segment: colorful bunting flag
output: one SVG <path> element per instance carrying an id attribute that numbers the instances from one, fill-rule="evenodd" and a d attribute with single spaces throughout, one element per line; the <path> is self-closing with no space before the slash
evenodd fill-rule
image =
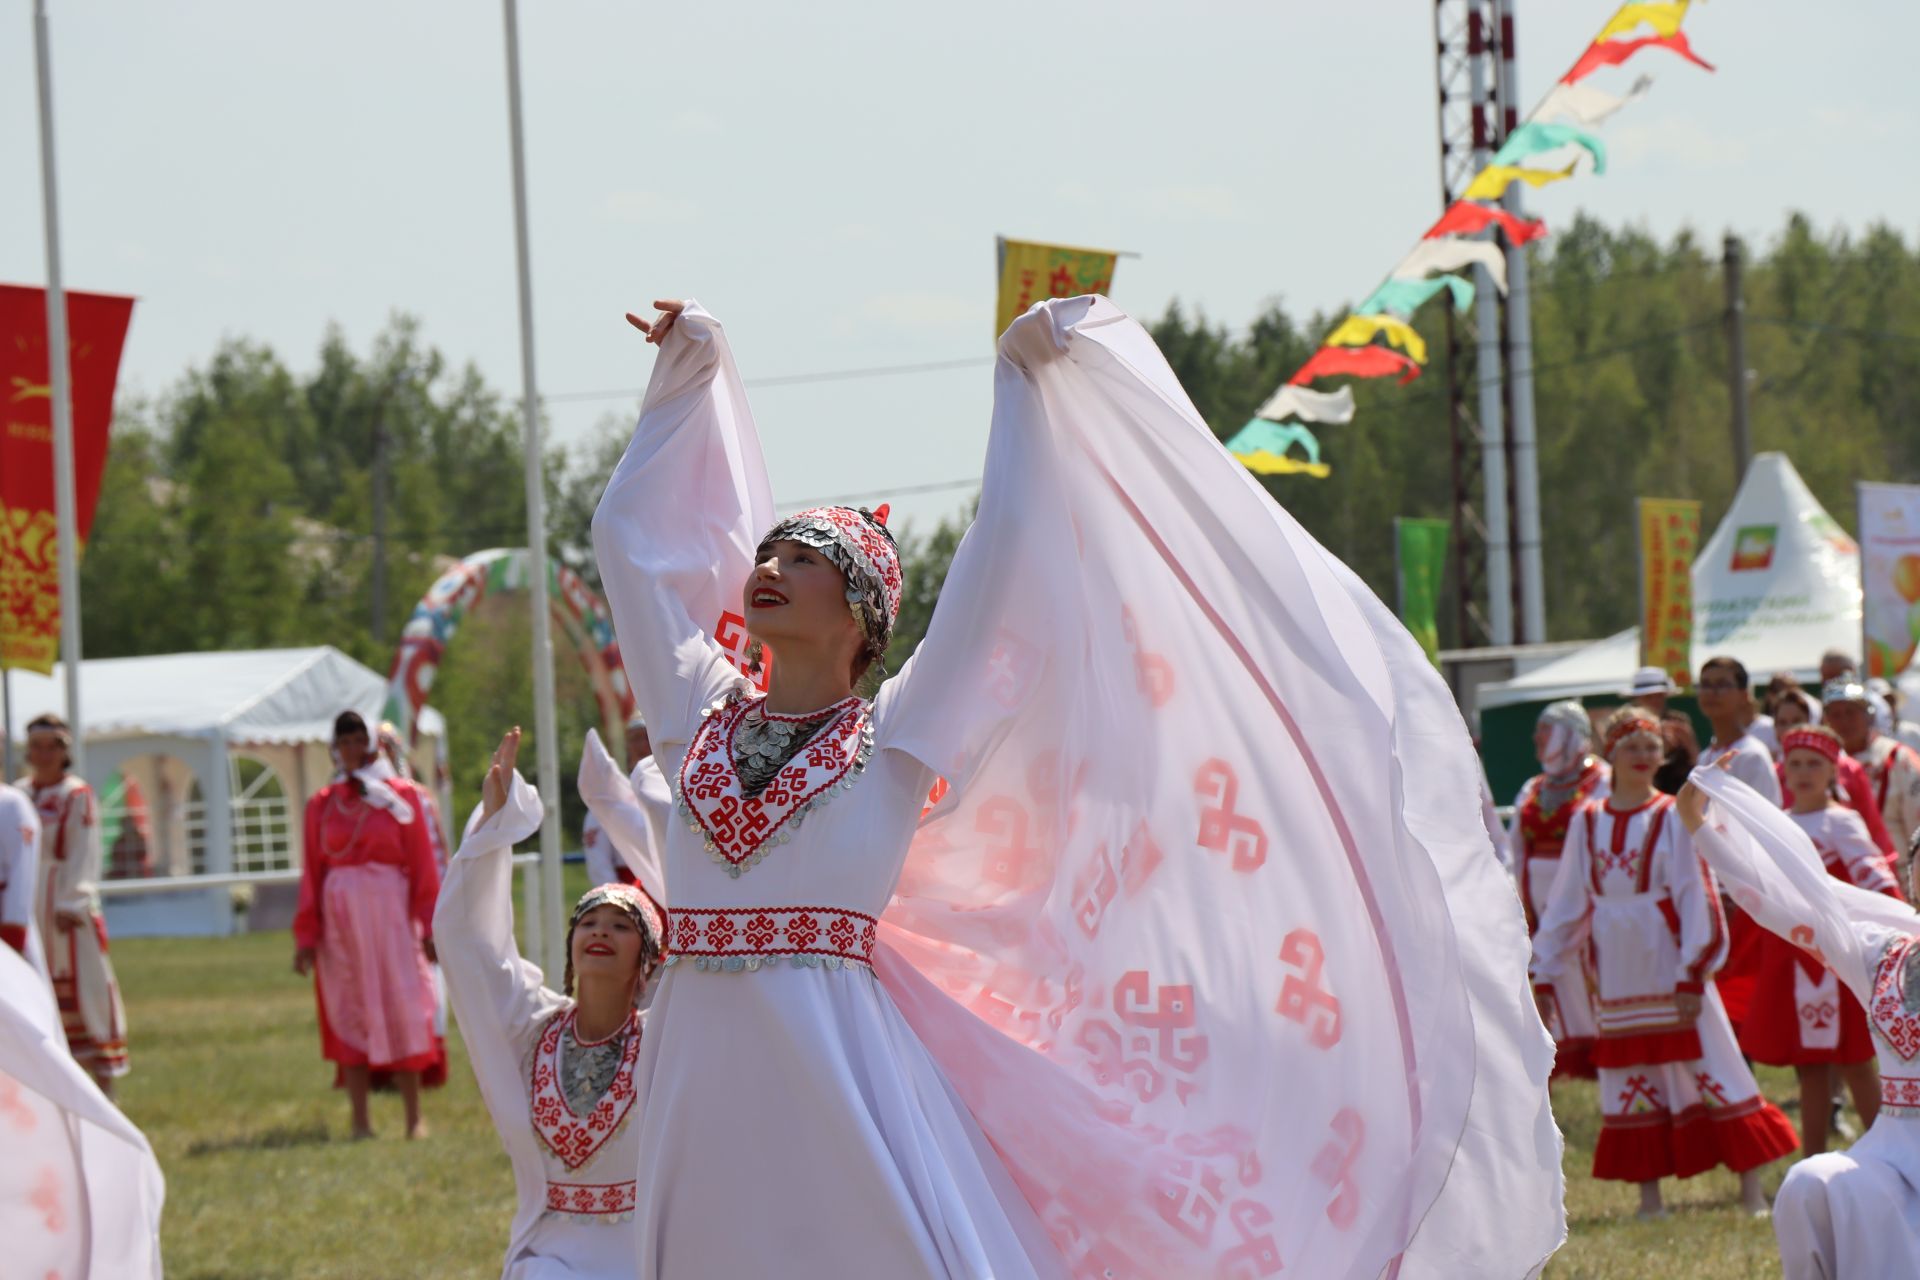
<path id="1" fill-rule="evenodd" d="M 1323 377 L 1346 375 L 1367 378 L 1398 375 L 1402 385 L 1420 376 L 1421 367 L 1406 356 L 1385 347 L 1333 347 L 1323 346 L 1288 380 L 1295 385 L 1304 385 Z"/>
<path id="2" fill-rule="evenodd" d="M 1306 427 L 1294 422 L 1273 422 L 1255 418 L 1247 423 L 1227 444 L 1228 450 L 1248 468 L 1258 474 L 1305 474 L 1324 479 L 1331 469 L 1321 461 L 1318 441 Z M 1288 451 L 1294 443 L 1300 445 L 1307 455 L 1305 461 L 1291 456 Z"/>
<path id="3" fill-rule="evenodd" d="M 1636 38 L 1631 40 L 1610 40 L 1589 46 L 1574 66 L 1562 79 L 1564 83 L 1575 83 L 1601 67 L 1621 65 L 1643 48 L 1654 46 L 1668 49 L 1710 72 L 1716 69 L 1694 53 L 1684 32 L 1676 31 L 1671 35 Z"/>
<path id="4" fill-rule="evenodd" d="M 1561 116 L 1575 124 L 1589 127 L 1598 125 L 1624 106 L 1644 96 L 1651 87 L 1653 77 L 1642 75 L 1636 79 L 1626 96 L 1618 96 L 1584 83 L 1558 82 L 1535 111 L 1532 118 L 1542 122 Z"/>
<path id="5" fill-rule="evenodd" d="M 1355 405 L 1351 386 L 1343 386 L 1332 392 L 1323 392 L 1285 383 L 1256 410 L 1257 418 L 1280 422 L 1290 417 L 1323 424 L 1344 424 L 1353 420 Z"/>
<path id="6" fill-rule="evenodd" d="M 1443 288 L 1449 291 L 1456 310 L 1463 312 L 1472 306 L 1475 293 L 1475 286 L 1463 277 L 1447 275 L 1423 280 L 1389 279 L 1381 284 L 1357 309 L 1363 313 L 1389 312 L 1408 318 Z"/>
<path id="7" fill-rule="evenodd" d="M 1571 177 L 1575 166 L 1570 163 L 1566 168 L 1559 170 L 1537 170 L 1505 165 L 1492 165 L 1480 172 L 1462 195 L 1465 199 L 1498 201 L 1514 181 L 1521 181 L 1536 188 Z"/>
<path id="8" fill-rule="evenodd" d="M 1466 235 L 1478 232 L 1490 225 L 1498 225 L 1512 244 L 1522 245 L 1547 234 L 1547 228 L 1543 221 L 1523 219 L 1503 209 L 1460 199 L 1449 207 L 1439 220 L 1425 233 L 1423 239 L 1434 239 L 1452 235 Z"/>
<path id="9" fill-rule="evenodd" d="M 1533 155 L 1568 145 L 1576 145 L 1587 151 L 1593 159 L 1595 175 L 1604 175 L 1606 168 L 1606 152 L 1604 144 L 1598 137 L 1571 125 L 1528 121 L 1514 129 L 1494 157 L 1494 165 L 1512 164 Z"/>
<path id="10" fill-rule="evenodd" d="M 1669 0 L 1669 2 L 1647 3 L 1625 3 L 1608 22 L 1596 39 L 1596 43 L 1630 32 L 1643 23 L 1652 26 L 1660 36 L 1669 36 L 1678 31 L 1689 7 L 1689 0 Z"/>
<path id="11" fill-rule="evenodd" d="M 1489 241 L 1449 238 L 1421 241 L 1391 273 L 1394 279 L 1421 279 L 1431 275 L 1446 274 L 1476 263 L 1486 268 L 1495 286 L 1503 294 L 1506 289 L 1506 259 L 1504 250 Z"/>
<path id="12" fill-rule="evenodd" d="M 1384 336 L 1390 345 L 1404 350 L 1415 362 L 1424 365 L 1427 361 L 1427 348 L 1424 340 L 1408 323 L 1389 315 L 1356 315 L 1350 316 L 1324 339 L 1324 345 L 1357 347 L 1369 345 L 1376 336 Z"/>

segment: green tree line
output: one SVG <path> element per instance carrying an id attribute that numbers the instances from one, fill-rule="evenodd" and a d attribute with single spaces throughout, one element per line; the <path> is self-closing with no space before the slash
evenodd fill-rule
<path id="1" fill-rule="evenodd" d="M 81 584 L 90 657 L 330 643 L 384 673 L 411 605 L 450 561 L 480 548 L 523 543 L 526 512 L 518 412 L 512 396 L 434 350 L 415 321 L 400 316 L 362 353 L 331 333 L 307 372 L 258 342 L 231 339 L 159 397 L 121 405 Z M 1601 636 L 1634 621 L 1634 502 L 1636 496 L 1699 497 L 1711 526 L 1735 490 L 1719 248 L 1688 232 L 1666 240 L 1580 218 L 1531 249 L 1537 409 L 1550 636 L 1559 640 Z M 1753 447 L 1786 452 L 1828 510 L 1851 527 L 1854 479 L 1920 480 L 1920 246 L 1892 227 L 1822 233 L 1796 215 L 1770 243 L 1749 248 L 1745 297 Z M 1319 432 L 1330 478 L 1269 477 L 1268 492 L 1387 599 L 1392 599 L 1392 517 L 1449 514 L 1444 314 L 1435 302 L 1414 319 L 1435 354 L 1424 377 L 1408 385 L 1358 382 L 1355 422 Z M 1150 328 L 1197 407 L 1223 440 L 1310 354 L 1337 314 L 1294 315 L 1279 301 L 1239 331 L 1175 303 Z M 464 805 L 499 726 L 531 718 L 524 602 L 492 603 L 451 645 L 433 694 L 451 724 L 450 749 Z M 616 415 L 586 442 L 548 455 L 549 539 L 559 555 L 595 582 L 587 522 L 631 423 Z M 890 667 L 897 670 L 925 631 L 961 526 L 953 521 L 904 538 L 909 585 Z M 588 685 L 562 647 L 558 666 L 563 768 L 570 780 L 594 708 Z M 373 626 L 375 458 L 389 477 L 384 623 Z M 1458 643 L 1447 608 L 1442 640 Z"/>

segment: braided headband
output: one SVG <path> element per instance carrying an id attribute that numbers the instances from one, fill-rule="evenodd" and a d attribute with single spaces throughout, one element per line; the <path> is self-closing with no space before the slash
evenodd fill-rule
<path id="1" fill-rule="evenodd" d="M 1781 738 L 1782 755 L 1796 749 L 1810 750 L 1825 756 L 1829 761 L 1837 763 L 1842 749 L 1841 743 L 1830 734 L 1803 729 L 1793 729 Z"/>
<path id="2" fill-rule="evenodd" d="M 1649 714 L 1642 713 L 1625 718 L 1614 724 L 1606 733 L 1603 746 L 1603 756 L 1610 758 L 1618 745 L 1626 738 L 1641 733 L 1653 734 L 1657 739 L 1661 733 L 1658 721 Z"/>
<path id="3" fill-rule="evenodd" d="M 42 724 L 28 727 L 28 737 L 43 736 L 51 736 L 63 746 L 71 746 L 73 739 L 69 729 L 51 725 Z"/>

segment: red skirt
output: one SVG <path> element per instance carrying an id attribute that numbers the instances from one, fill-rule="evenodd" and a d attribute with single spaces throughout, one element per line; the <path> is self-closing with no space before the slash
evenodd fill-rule
<path id="1" fill-rule="evenodd" d="M 1723 966 L 1713 977 L 1731 1024 L 1738 1031 L 1747 1017 L 1758 981 L 1761 956 L 1765 941 L 1775 936 L 1755 922 L 1739 907 L 1728 902 L 1725 909 L 1729 940 L 1727 957 Z"/>
<path id="2" fill-rule="evenodd" d="M 1875 1059 L 1875 1050 L 1865 1013 L 1854 996 L 1825 969 L 1799 948 L 1772 933 L 1764 932 L 1759 948 L 1754 991 L 1746 1016 L 1736 1027 L 1741 1051 L 1756 1062 L 1779 1066 L 1861 1063 Z"/>

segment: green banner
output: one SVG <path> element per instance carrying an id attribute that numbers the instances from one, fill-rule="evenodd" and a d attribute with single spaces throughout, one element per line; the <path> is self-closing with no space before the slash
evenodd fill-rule
<path id="1" fill-rule="evenodd" d="M 1438 606 L 1447 558 L 1450 524 L 1447 520 L 1395 517 L 1396 572 L 1399 616 L 1431 660 L 1438 664 Z"/>

